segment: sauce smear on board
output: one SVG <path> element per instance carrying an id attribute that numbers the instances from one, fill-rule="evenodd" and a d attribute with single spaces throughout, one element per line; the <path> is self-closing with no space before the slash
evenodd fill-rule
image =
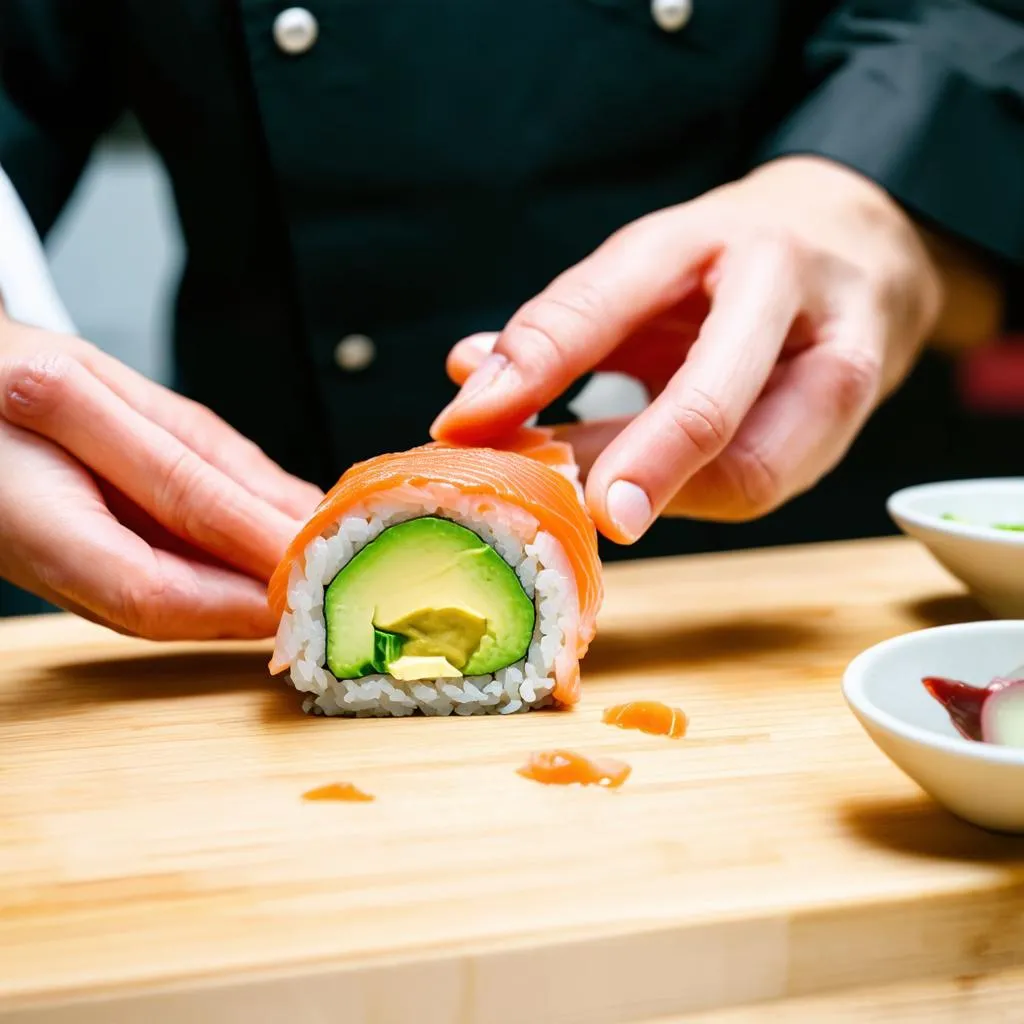
<path id="1" fill-rule="evenodd" d="M 608 788 L 616 788 L 622 785 L 631 773 L 631 767 L 623 762 L 609 758 L 592 759 L 572 751 L 564 750 L 550 750 L 531 754 L 526 764 L 517 770 L 518 775 L 548 785 L 597 785 Z"/>
<path id="2" fill-rule="evenodd" d="M 360 790 L 352 784 L 346 783 L 333 783 L 307 791 L 303 795 L 304 799 L 314 801 L 369 802 L 373 801 L 375 797 Z"/>

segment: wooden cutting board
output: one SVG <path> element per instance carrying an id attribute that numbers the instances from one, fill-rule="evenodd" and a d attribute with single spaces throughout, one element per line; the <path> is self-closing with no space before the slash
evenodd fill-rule
<path id="1" fill-rule="evenodd" d="M 611 567 L 598 641 L 584 664 L 584 699 L 576 711 L 481 719 L 351 721 L 303 717 L 297 696 L 265 673 L 268 645 L 162 646 L 131 641 L 63 616 L 0 624 L 0 1020 L 4 1024 L 310 1022 L 489 1024 L 741 1019 L 746 1004 L 802 1005 L 823 1021 L 831 999 L 883 1013 L 870 993 L 911 991 L 958 992 L 994 971 L 993 998 L 1020 992 L 1024 954 L 1024 841 L 991 836 L 946 816 L 875 749 L 847 710 L 838 687 L 847 660 L 870 644 L 910 629 L 982 615 L 922 550 L 901 539 L 759 553 L 721 555 Z M 530 751 L 557 746 L 626 759 L 634 773 L 619 791 L 542 787 L 514 773 Z M 602 725 L 603 707 L 630 698 L 659 698 L 686 709 L 692 724 L 683 741 L 659 739 Z M 372 804 L 304 802 L 305 789 L 348 780 L 377 796 Z"/>

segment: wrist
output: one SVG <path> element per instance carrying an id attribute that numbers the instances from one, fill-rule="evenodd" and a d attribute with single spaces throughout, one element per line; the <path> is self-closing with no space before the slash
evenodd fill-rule
<path id="1" fill-rule="evenodd" d="M 966 246 L 923 225 L 878 183 L 845 165 L 818 156 L 786 156 L 769 161 L 748 174 L 748 180 L 775 191 L 778 202 L 793 201 L 792 196 L 798 194 L 802 205 L 847 210 L 839 218 L 857 224 L 859 233 L 867 225 L 888 231 L 894 245 L 905 252 L 916 267 L 914 274 L 923 293 L 931 293 L 932 299 L 924 305 L 933 311 L 925 317 L 927 344 L 946 351 L 961 351 L 983 345 L 997 334 L 1003 322 L 1005 302 L 1003 283 L 995 269 Z"/>
<path id="2" fill-rule="evenodd" d="M 744 180 L 777 195 L 779 199 L 792 205 L 796 198 L 803 207 L 847 210 L 861 218 L 883 221 L 906 228 L 914 226 L 902 206 L 878 183 L 855 169 L 827 158 L 814 155 L 795 155 L 775 158 L 751 170 Z"/>

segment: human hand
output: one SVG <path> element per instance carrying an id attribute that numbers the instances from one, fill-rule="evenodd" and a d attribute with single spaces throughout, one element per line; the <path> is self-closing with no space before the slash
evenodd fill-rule
<path id="1" fill-rule="evenodd" d="M 469 444 L 492 443 L 550 403 L 578 377 L 591 370 L 624 372 L 641 380 L 654 400 L 635 418 L 576 425 L 563 429 L 587 472 L 586 501 L 601 532 L 622 544 L 639 539 L 659 513 L 735 522 L 761 516 L 813 485 L 838 463 L 874 408 L 905 377 L 943 308 L 943 281 L 915 225 L 885 192 L 852 171 L 818 158 L 781 159 L 694 201 L 654 213 L 627 226 L 520 309 L 497 338 L 488 358 L 478 336 L 458 343 L 448 359 L 449 374 L 464 387 L 431 428 L 434 438 Z"/>
<path id="2" fill-rule="evenodd" d="M 255 638 L 270 635 L 276 627 L 266 601 L 265 583 L 286 546 L 322 495 L 317 489 L 285 473 L 253 445 L 206 408 L 162 388 L 84 341 L 22 326 L 4 317 L 0 308 L 0 576 L 65 609 L 121 632 L 153 639 Z"/>

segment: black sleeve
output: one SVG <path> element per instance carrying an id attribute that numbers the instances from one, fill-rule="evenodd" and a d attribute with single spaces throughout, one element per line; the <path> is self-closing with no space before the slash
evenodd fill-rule
<path id="1" fill-rule="evenodd" d="M 761 160 L 796 154 L 815 154 L 849 166 L 880 184 L 920 222 L 969 243 L 1005 265 L 1024 267 L 1024 0 L 980 3 L 967 0 L 851 0 L 841 4 L 810 38 L 805 49 L 806 97 L 781 125 L 759 155 Z"/>
<path id="2" fill-rule="evenodd" d="M 0 0 L 0 164 L 13 182 L 41 235 L 47 233 L 70 195 L 95 142 L 123 110 L 123 104 L 115 73 L 112 48 L 116 43 L 116 29 L 106 0 Z"/>

